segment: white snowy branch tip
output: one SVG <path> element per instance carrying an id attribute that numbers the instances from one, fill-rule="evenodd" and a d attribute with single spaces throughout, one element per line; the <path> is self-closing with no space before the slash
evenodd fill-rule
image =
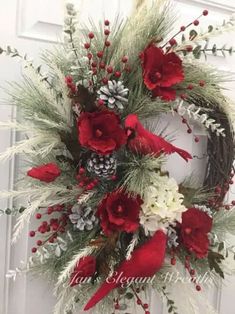
<path id="1" fill-rule="evenodd" d="M 225 129 L 223 127 L 222 128 L 220 123 L 216 123 L 216 120 L 209 117 L 210 116 L 206 113 L 202 113 L 203 109 L 192 104 L 189 105 L 184 103 L 184 101 L 182 101 L 176 105 L 174 109 L 177 109 L 177 113 L 181 116 L 187 116 L 191 119 L 202 124 L 205 128 L 209 129 L 213 132 L 215 132 L 217 136 L 221 136 L 225 137 L 225 132 L 224 134 Z"/>

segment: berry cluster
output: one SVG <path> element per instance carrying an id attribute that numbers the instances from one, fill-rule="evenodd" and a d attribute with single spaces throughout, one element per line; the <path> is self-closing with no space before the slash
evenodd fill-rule
<path id="1" fill-rule="evenodd" d="M 191 282 L 193 282 L 197 291 L 201 291 L 201 286 L 197 283 L 195 275 L 196 275 L 196 270 L 191 267 L 190 262 L 191 257 L 190 255 L 186 255 L 185 257 L 185 261 L 184 265 L 186 270 L 187 270 L 191 278 Z M 171 249 L 171 265 L 175 266 L 176 264 L 176 260 L 175 253 L 176 253 L 174 249 Z"/>
<path id="2" fill-rule="evenodd" d="M 65 82 L 67 86 L 70 90 L 73 95 L 76 94 L 77 90 L 77 88 L 73 80 L 72 76 L 69 75 L 65 77 Z"/>
<path id="3" fill-rule="evenodd" d="M 37 247 L 32 248 L 32 253 L 36 253 L 37 252 L 37 248 L 43 245 L 48 242 L 50 243 L 54 243 L 57 239 L 58 235 L 65 232 L 65 226 L 67 225 L 68 221 L 68 213 L 63 205 L 56 205 L 47 208 L 45 213 L 41 214 L 42 213 L 38 213 L 34 216 L 39 220 L 42 219 L 43 215 L 51 216 L 53 213 L 57 213 L 57 217 L 54 217 L 50 219 L 42 221 L 36 231 L 32 230 L 28 233 L 30 237 L 35 237 L 37 233 L 39 233 L 43 235 L 46 235 L 46 239 L 42 240 L 40 239 L 36 241 Z M 59 212 L 59 216 L 58 218 L 58 214 Z"/>
<path id="4" fill-rule="evenodd" d="M 108 53 L 108 49 L 111 45 L 111 41 L 109 39 L 111 33 L 110 28 L 110 23 L 107 19 L 104 22 L 104 40 L 103 49 L 98 51 L 93 52 L 92 41 L 95 37 L 95 33 L 91 32 L 88 34 L 88 42 L 84 43 L 84 47 L 87 51 L 87 56 L 89 64 L 90 69 L 92 73 L 92 78 L 90 82 L 90 86 L 94 86 L 94 75 L 97 79 L 102 85 L 107 85 L 112 75 L 113 76 L 119 79 L 124 71 L 129 72 L 131 71 L 130 67 L 128 64 L 128 56 L 123 56 L 121 60 L 122 64 L 119 69 L 114 69 L 111 64 L 106 64 L 105 60 Z"/>
<path id="5" fill-rule="evenodd" d="M 79 183 L 79 187 L 85 190 L 92 190 L 99 184 L 99 180 L 97 178 L 93 179 L 93 178 L 87 176 L 86 174 L 86 170 L 82 167 L 80 167 L 78 173 L 77 177 L 75 178 L 77 179 Z"/>
<path id="6" fill-rule="evenodd" d="M 184 26 L 184 25 L 180 27 L 179 31 L 173 36 L 171 38 L 162 48 L 164 48 L 168 43 L 170 46 L 166 48 L 168 52 L 171 49 L 172 47 L 177 46 L 177 42 L 175 38 L 177 36 L 181 33 L 186 31 L 190 26 L 195 25 L 193 26 L 198 26 L 200 24 L 199 19 L 203 16 L 207 16 L 209 14 L 208 10 L 204 10 L 196 19 L 188 24 L 189 25 Z M 186 46 L 186 50 L 191 53 L 192 49 L 190 47 L 190 51 L 189 51 L 187 47 Z"/>
<path id="7" fill-rule="evenodd" d="M 225 209 L 225 210 L 229 210 L 235 207 L 235 200 L 232 200 L 230 203 L 224 204 L 223 201 L 224 198 L 230 188 L 230 186 L 234 184 L 233 178 L 235 174 L 234 172 L 235 171 L 231 172 L 228 178 L 224 184 L 222 185 L 217 185 L 215 188 L 213 197 L 211 197 L 208 201 L 208 205 L 212 207 L 216 210 Z"/>

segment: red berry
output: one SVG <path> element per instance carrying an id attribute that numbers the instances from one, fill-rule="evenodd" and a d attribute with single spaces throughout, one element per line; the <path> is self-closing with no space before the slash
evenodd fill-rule
<path id="1" fill-rule="evenodd" d="M 204 16 L 207 16 L 209 12 L 207 11 L 209 10 L 204 10 L 203 13 Z"/>
<path id="2" fill-rule="evenodd" d="M 33 252 L 31 253 L 36 253 L 37 252 L 37 248 L 35 247 L 33 247 L 31 251 Z"/>
<path id="3" fill-rule="evenodd" d="M 57 231 L 59 227 L 59 226 L 58 222 L 56 222 L 51 225 L 53 231 Z"/>
<path id="4" fill-rule="evenodd" d="M 90 32 L 88 35 L 89 38 L 92 39 L 94 38 L 94 33 Z"/>
<path id="5" fill-rule="evenodd" d="M 171 258 L 171 265 L 176 265 L 176 259 L 175 258 Z"/>
<path id="6" fill-rule="evenodd" d="M 192 90 L 194 86 L 192 85 L 194 84 L 189 84 L 187 88 L 188 90 Z"/>
<path id="7" fill-rule="evenodd" d="M 98 100 L 98 105 L 101 106 L 103 106 L 105 102 L 101 99 Z"/>
<path id="8" fill-rule="evenodd" d="M 190 130 L 189 128 L 187 131 L 188 134 L 191 134 L 192 132 L 191 128 Z"/>
<path id="9" fill-rule="evenodd" d="M 196 26 L 200 25 L 199 24 L 199 20 L 196 20 L 192 23 Z"/>
<path id="10" fill-rule="evenodd" d="M 97 67 L 97 63 L 93 61 L 91 65 L 93 67 Z"/>
<path id="11" fill-rule="evenodd" d="M 188 52 L 192 52 L 193 48 L 192 46 L 188 45 L 186 48 L 186 49 Z"/>
<path id="12" fill-rule="evenodd" d="M 233 200 L 231 204 L 234 206 L 235 204 L 235 200 Z"/>
<path id="13" fill-rule="evenodd" d="M 108 78 L 104 77 L 103 79 L 102 77 L 102 81 L 104 85 L 107 85 L 108 83 Z"/>
<path id="14" fill-rule="evenodd" d="M 117 76 L 117 78 L 121 77 L 121 72 L 120 71 L 116 71 L 114 74 L 116 78 Z"/>
<path id="15" fill-rule="evenodd" d="M 233 184 L 233 180 L 230 180 L 229 183 L 231 186 Z"/>
<path id="16" fill-rule="evenodd" d="M 41 219 L 42 215 L 39 213 L 36 214 L 36 219 Z"/>
<path id="17" fill-rule="evenodd" d="M 215 192 L 219 194 L 223 191 L 222 190 L 221 187 L 217 186 L 215 189 Z"/>
<path id="18" fill-rule="evenodd" d="M 110 75 L 113 71 L 113 67 L 112 66 L 108 66 L 107 69 L 107 71 Z"/>
<path id="19" fill-rule="evenodd" d="M 108 47 L 111 45 L 110 41 L 106 40 L 105 42 L 105 46 Z"/>
<path id="20" fill-rule="evenodd" d="M 107 37 L 110 33 L 110 30 L 106 29 L 105 28 L 104 33 Z"/>
<path id="21" fill-rule="evenodd" d="M 190 275 L 193 276 L 195 275 L 195 270 L 193 269 L 190 270 Z"/>
<path id="22" fill-rule="evenodd" d="M 149 305 L 146 303 L 142 305 L 144 306 L 143 307 L 146 309 L 148 309 Z"/>
<path id="23" fill-rule="evenodd" d="M 182 120 L 183 125 L 184 124 L 188 122 L 187 121 L 184 117 Z"/>
<path id="24" fill-rule="evenodd" d="M 120 308 L 119 304 L 115 304 L 115 309 L 117 310 L 121 309 Z"/>
<path id="25" fill-rule="evenodd" d="M 93 185 L 89 184 L 86 186 L 87 191 L 88 190 L 92 190 L 93 189 Z"/>
<path id="26" fill-rule="evenodd" d="M 36 231 L 30 231 L 29 234 L 30 237 L 34 237 L 36 233 L 34 232 Z"/>
<path id="27" fill-rule="evenodd" d="M 97 73 L 97 69 L 95 68 L 92 69 L 93 75 L 96 75 Z"/>
<path id="28" fill-rule="evenodd" d="M 187 95 L 186 94 L 182 94 L 181 93 L 180 98 L 183 100 L 187 99 Z"/>
<path id="29" fill-rule="evenodd" d="M 225 209 L 228 210 L 230 210 L 230 206 L 229 205 L 225 205 Z"/>
<path id="30" fill-rule="evenodd" d="M 102 60 L 99 65 L 100 70 L 101 69 L 105 69 L 106 66 L 104 62 Z"/>
<path id="31" fill-rule="evenodd" d="M 122 62 L 125 63 L 128 61 L 128 57 L 127 56 L 123 56 L 122 58 Z"/>
<path id="32" fill-rule="evenodd" d="M 202 88 L 203 87 L 205 86 L 205 81 L 201 80 L 200 79 L 199 84 Z"/>
<path id="33" fill-rule="evenodd" d="M 201 286 L 197 285 L 196 288 L 197 291 L 201 291 Z"/>
<path id="34" fill-rule="evenodd" d="M 198 143 L 200 139 L 198 138 L 200 137 L 195 137 L 195 139 L 194 139 L 196 143 Z"/>
<path id="35" fill-rule="evenodd" d="M 169 42 L 171 46 L 173 46 L 177 44 L 177 42 L 173 37 Z"/>
<path id="36" fill-rule="evenodd" d="M 90 53 L 88 53 L 87 56 L 90 61 L 92 58 L 92 54 Z"/>
<path id="37" fill-rule="evenodd" d="M 99 51 L 97 54 L 98 58 L 102 58 L 103 56 L 103 51 Z"/>
<path id="38" fill-rule="evenodd" d="M 47 212 L 48 215 L 52 214 L 54 210 L 53 207 L 48 207 Z"/>
<path id="39" fill-rule="evenodd" d="M 146 311 L 145 314 L 150 314 L 150 312 L 148 311 Z"/>
<path id="40" fill-rule="evenodd" d="M 80 166 L 79 173 L 81 175 L 83 175 L 85 173 L 85 169 L 81 167 Z"/>
<path id="41" fill-rule="evenodd" d="M 183 32 L 184 30 L 185 32 L 186 27 L 185 26 L 181 26 L 180 30 Z"/>
<path id="42" fill-rule="evenodd" d="M 117 177 L 116 175 L 112 175 L 111 179 L 114 181 L 118 178 Z"/>
<path id="43" fill-rule="evenodd" d="M 139 305 L 143 304 L 142 303 L 142 302 L 139 298 L 137 301 L 138 306 Z"/>
<path id="44" fill-rule="evenodd" d="M 85 43 L 84 46 L 85 49 L 89 49 L 90 47 L 90 43 Z"/>
<path id="45" fill-rule="evenodd" d="M 73 80 L 72 76 L 68 75 L 70 76 L 66 76 L 65 79 L 66 84 L 70 84 L 74 81 Z"/>
<path id="46" fill-rule="evenodd" d="M 43 242 L 40 240 L 38 240 L 37 243 L 38 246 L 41 246 Z"/>
<path id="47" fill-rule="evenodd" d="M 105 20 L 104 23 L 105 26 L 109 26 L 110 24 L 109 20 Z"/>
<path id="48" fill-rule="evenodd" d="M 191 257 L 190 255 L 186 255 L 185 258 L 186 261 L 190 261 Z"/>

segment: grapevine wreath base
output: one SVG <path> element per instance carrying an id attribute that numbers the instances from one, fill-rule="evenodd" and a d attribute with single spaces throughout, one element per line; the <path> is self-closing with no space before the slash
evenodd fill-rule
<path id="1" fill-rule="evenodd" d="M 216 313 L 203 298 L 203 288 L 216 284 L 224 277 L 233 273 L 228 261 L 234 254 L 234 248 L 229 241 L 229 234 L 235 234 L 235 201 L 228 202 L 226 196 L 233 181 L 234 139 L 234 110 L 232 104 L 221 92 L 224 82 L 231 80 L 231 74 L 218 71 L 200 60 L 208 55 L 233 54 L 233 48 L 224 46 L 220 48 L 210 43 L 209 39 L 224 32 L 234 30 L 235 22 L 232 18 L 219 26 L 208 25 L 208 29 L 199 32 L 199 22 L 209 14 L 205 9 L 198 18 L 179 29 L 171 29 L 175 18 L 173 6 L 168 1 L 157 0 L 150 7 L 143 1 L 139 1 L 136 9 L 130 18 L 124 21 L 117 17 L 114 21 L 104 20 L 98 26 L 91 20 L 89 26 L 79 25 L 76 12 L 72 4 L 68 4 L 64 27 L 65 41 L 52 51 L 45 51 L 42 55 L 43 66 L 35 66 L 26 55 L 11 47 L 1 48 L 0 53 L 23 60 L 23 81 L 10 83 L 7 93 L 10 97 L 10 102 L 19 108 L 23 120 L 1 124 L 2 128 L 14 128 L 26 136 L 0 156 L 2 161 L 21 153 L 24 157 L 26 169 L 22 169 L 14 191 L 1 192 L 2 197 L 22 198 L 27 205 L 18 209 L 8 209 L 1 212 L 17 216 L 13 239 L 14 243 L 25 226 L 30 226 L 29 235 L 33 240 L 32 255 L 24 267 L 8 273 L 9 277 L 27 271 L 50 278 L 54 285 L 57 302 L 53 313 L 77 313 L 78 309 L 91 310 L 100 313 L 136 313 L 138 306 L 144 314 L 158 313 L 160 309 L 150 308 L 150 295 L 159 294 L 165 302 L 169 313 L 202 313 Z M 161 132 L 153 132 L 157 127 L 146 122 L 153 117 L 164 119 L 167 114 L 181 119 L 183 129 L 197 146 L 201 139 L 193 134 L 193 123 L 199 123 L 208 136 L 206 173 L 203 184 L 195 184 L 195 172 L 179 184 L 163 167 L 168 155 L 176 154 L 178 159 L 190 163 L 194 157 L 187 151 L 170 143 L 169 137 L 164 138 Z M 184 282 L 174 280 L 175 276 L 185 278 Z"/>

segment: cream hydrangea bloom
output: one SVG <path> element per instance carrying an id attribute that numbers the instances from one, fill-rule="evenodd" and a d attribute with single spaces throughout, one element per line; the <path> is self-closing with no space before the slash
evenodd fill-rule
<path id="1" fill-rule="evenodd" d="M 170 178 L 167 176 L 162 176 L 158 174 L 157 178 L 151 185 L 146 188 L 144 196 L 144 202 L 142 206 L 142 212 L 140 215 L 140 223 L 144 228 L 146 233 L 153 232 L 159 229 L 165 230 L 170 224 L 173 225 L 177 222 L 181 222 L 182 213 L 187 210 L 183 204 L 183 195 L 178 192 L 178 185 L 174 178 Z"/>

